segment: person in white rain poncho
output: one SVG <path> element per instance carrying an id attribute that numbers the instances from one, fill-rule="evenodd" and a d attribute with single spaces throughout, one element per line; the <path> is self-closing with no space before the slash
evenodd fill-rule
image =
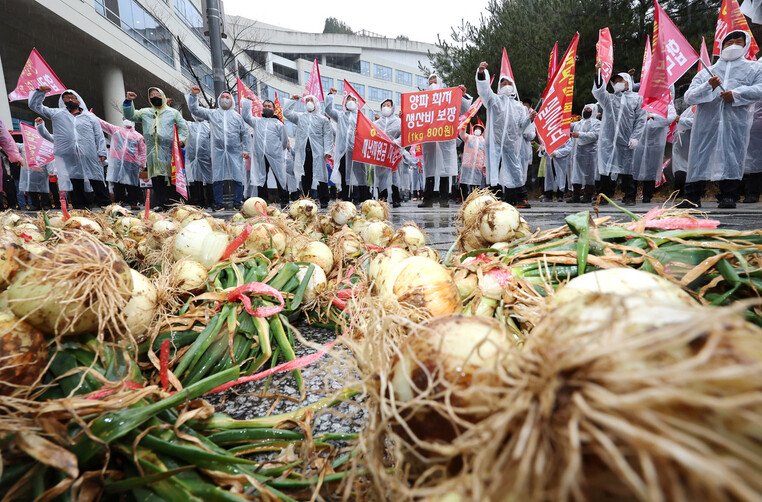
<path id="1" fill-rule="evenodd" d="M 460 176 L 459 182 L 460 186 L 462 200 L 465 200 L 472 191 L 481 188 L 484 184 L 484 172 L 486 168 L 486 144 L 483 125 L 480 121 L 473 127 L 472 134 L 467 134 L 462 128 L 459 132 L 459 136 L 463 144 L 463 151 Z"/>
<path id="2" fill-rule="evenodd" d="M 571 182 L 573 190 L 572 198 L 566 201 L 573 203 L 591 203 L 595 182 L 599 139 L 601 124 L 597 117 L 597 105 L 593 103 L 585 106 L 582 113 L 582 120 L 571 125 L 572 152 L 571 157 L 572 166 L 571 173 Z"/>
<path id="3" fill-rule="evenodd" d="M 334 168 L 331 175 L 331 180 L 337 187 L 341 186 L 340 198 L 357 202 L 362 202 L 370 198 L 370 190 L 367 183 L 367 177 L 366 164 L 352 160 L 354 148 L 355 132 L 357 124 L 358 104 L 355 96 L 347 95 L 342 106 L 342 111 L 338 112 L 334 107 L 335 96 L 337 92 L 337 88 L 331 88 L 325 102 L 325 113 L 336 123 L 336 134 L 333 153 Z"/>
<path id="4" fill-rule="evenodd" d="M 666 118 L 660 116 L 653 113 L 647 113 L 646 123 L 634 153 L 633 173 L 636 180 L 642 183 L 642 199 L 644 203 L 650 203 L 655 189 L 657 178 L 661 173 L 667 137 L 670 126 L 677 116 L 673 103 L 670 101 Z"/>
<path id="5" fill-rule="evenodd" d="M 245 122 L 254 128 L 254 135 L 252 152 L 251 185 L 256 186 L 258 196 L 267 202 L 271 202 L 267 185 L 268 175 L 272 171 L 275 179 L 278 195 L 278 202 L 284 207 L 288 202 L 288 197 L 285 158 L 284 153 L 288 144 L 288 138 L 285 126 L 274 113 L 274 103 L 268 99 L 263 102 L 262 117 L 253 117 L 252 112 L 252 102 L 247 99 L 242 99 L 242 111 Z"/>
<path id="6" fill-rule="evenodd" d="M 390 187 L 392 194 L 392 203 L 393 207 L 400 207 L 401 203 L 400 189 L 402 176 L 402 172 L 405 168 L 404 162 L 400 162 L 396 170 L 392 171 L 390 168 L 381 166 L 374 166 L 374 181 L 379 193 L 378 198 L 383 201 L 387 200 Z M 393 140 L 399 144 L 399 140 L 401 137 L 401 121 L 395 112 L 394 102 L 390 99 L 386 99 L 381 104 L 381 115 L 375 122 L 375 126 L 386 134 Z"/>
<path id="7" fill-rule="evenodd" d="M 139 174 L 146 164 L 146 148 L 143 136 L 134 129 L 134 122 L 124 119 L 121 128 L 98 118 L 101 128 L 112 137 L 109 152 L 109 162 L 106 180 L 114 184 L 114 196 L 117 203 L 130 205 L 133 210 L 139 209 L 138 205 L 141 197 L 139 186 Z"/>
<path id="8" fill-rule="evenodd" d="M 439 202 L 441 207 L 449 207 L 450 177 L 458 175 L 458 164 L 456 148 L 456 139 L 446 141 L 434 142 L 425 142 L 421 144 L 422 152 L 423 174 L 425 178 L 423 201 L 418 207 L 431 207 L 435 201 Z M 460 105 L 460 115 L 465 114 L 470 106 L 472 99 L 467 93 L 464 85 L 460 85 L 463 95 Z M 437 90 L 447 88 L 435 73 L 429 76 L 429 90 Z M 438 182 L 439 194 L 435 192 Z"/>
<path id="9" fill-rule="evenodd" d="M 478 94 L 482 100 L 487 111 L 486 138 L 487 155 L 486 184 L 498 190 L 502 187 L 502 199 L 520 208 L 528 208 L 526 186 L 526 157 L 523 153 L 524 143 L 524 133 L 530 126 L 536 115 L 535 110 L 529 110 L 518 100 L 515 84 L 505 75 L 500 75 L 497 95 L 492 91 L 489 84 L 490 80 L 486 62 L 481 62 L 477 71 L 476 82 Z"/>
<path id="10" fill-rule="evenodd" d="M 301 98 L 297 95 L 293 95 L 291 100 L 285 104 L 283 112 L 285 118 L 297 126 L 294 165 L 294 174 L 297 182 L 301 183 L 301 191 L 303 196 L 309 196 L 311 189 L 316 189 L 319 200 L 323 208 L 327 208 L 329 199 L 327 159 L 331 158 L 333 138 L 330 120 L 324 116 L 317 98 L 311 94 L 304 97 L 306 112 L 299 112 L 294 109 Z M 298 196 L 298 192 L 292 191 L 289 196 L 294 201 Z"/>
<path id="11" fill-rule="evenodd" d="M 636 187 L 633 175 L 633 156 L 645 127 L 646 112 L 641 109 L 643 98 L 632 91 L 633 85 L 632 77 L 627 73 L 619 73 L 611 79 L 614 94 L 607 91 L 600 73 L 598 71 L 592 93 L 603 109 L 603 115 L 598 150 L 598 170 L 600 177 L 600 192 L 613 198 L 617 179 L 621 179 L 621 187 L 624 193 L 624 204 L 635 205 Z M 598 62 L 595 67 L 600 70 L 602 64 Z"/>
<path id="12" fill-rule="evenodd" d="M 572 143 L 570 139 L 550 154 L 542 153 L 547 156 L 544 183 L 544 194 L 543 201 L 552 202 L 555 193 L 558 201 L 563 201 L 563 197 L 567 187 L 567 172 L 570 166 Z"/>
<path id="13" fill-rule="evenodd" d="M 744 175 L 743 179 L 744 191 L 744 203 L 755 203 L 759 201 L 760 191 L 762 187 L 762 99 L 755 106 L 752 126 L 750 132 L 750 138 L 744 163 Z M 757 65 L 762 65 L 762 62 L 758 62 Z"/>
<path id="14" fill-rule="evenodd" d="M 71 193 L 71 202 L 74 207 L 81 209 L 86 207 L 85 188 L 85 180 L 89 181 L 94 193 L 94 201 L 97 206 L 105 206 L 111 203 L 105 181 L 103 163 L 107 154 L 106 142 L 100 125 L 96 117 L 87 111 L 86 104 L 74 90 L 67 90 L 59 97 L 58 108 L 54 109 L 43 105 L 45 94 L 51 89 L 47 86 L 41 86 L 29 95 L 29 106 L 32 111 L 52 121 L 54 138 L 55 163 L 60 189 Z"/>
<path id="15" fill-rule="evenodd" d="M 522 149 L 521 153 L 525 168 L 523 174 L 524 185 L 526 185 L 528 171 L 533 162 L 533 152 L 532 143 L 535 139 L 537 135 L 536 132 L 536 126 L 532 121 L 524 130 L 522 134 L 523 140 Z M 530 101 L 524 101 L 523 104 L 527 110 L 529 114 L 533 109 Z"/>
<path id="16" fill-rule="evenodd" d="M 249 157 L 250 143 L 249 131 L 242 117 L 234 110 L 232 95 L 228 92 L 222 92 L 218 98 L 218 109 L 209 109 L 199 106 L 198 95 L 201 90 L 199 86 L 192 86 L 188 101 L 189 109 L 193 115 L 209 121 L 211 133 L 211 151 L 212 175 L 214 198 L 213 210 L 221 210 L 224 206 L 223 202 L 224 182 L 231 181 L 233 185 L 233 206 L 237 209 L 241 208 L 243 196 L 243 159 Z"/>
<path id="17" fill-rule="evenodd" d="M 29 165 L 29 159 L 27 159 L 23 144 L 17 144 L 18 149 L 23 158 L 20 171 L 19 190 L 25 193 L 29 201 L 29 209 L 35 211 L 41 209 L 50 209 L 48 175 L 47 169 L 52 163 L 32 168 Z M 42 118 L 38 117 L 34 120 L 36 125 L 38 121 L 43 124 Z"/>
<path id="18" fill-rule="evenodd" d="M 193 115 L 194 122 L 187 122 L 189 131 L 188 138 L 185 148 L 185 173 L 189 196 L 189 203 L 203 207 L 212 208 L 214 204 L 212 167 L 211 160 L 211 133 L 209 122 Z M 186 101 L 190 98 L 186 95 Z"/>
<path id="19" fill-rule="evenodd" d="M 688 167 L 688 160 L 691 136 L 695 115 L 695 106 L 690 106 L 681 115 L 677 117 L 677 124 L 673 142 L 671 167 L 673 175 L 673 190 L 678 192 L 678 197 L 684 197 L 684 191 L 685 183 Z"/>
<path id="20" fill-rule="evenodd" d="M 699 205 L 706 181 L 720 181 L 719 208 L 734 208 L 740 191 L 744 160 L 748 147 L 755 103 L 762 98 L 762 65 L 743 59 L 750 46 L 750 37 L 743 31 L 733 31 L 722 39 L 720 60 L 711 67 L 711 73 L 705 69 L 696 75 L 684 97 L 685 104 L 696 105 L 695 120 L 692 132 L 685 192 L 686 198 L 691 204 Z"/>
<path id="21" fill-rule="evenodd" d="M 52 206 L 60 209 L 59 195 L 55 166 L 55 162 L 52 161 L 41 167 L 45 174 L 44 179 L 47 189 L 40 186 L 41 200 L 41 205 L 43 209 L 51 205 L 50 197 L 52 194 Z M 35 128 L 42 138 L 52 143 L 54 142 L 54 137 L 48 130 L 42 118 L 38 116 L 35 120 Z M 87 183 L 85 189 L 86 192 L 92 192 L 92 187 Z M 39 178 L 38 183 L 44 183 Z"/>

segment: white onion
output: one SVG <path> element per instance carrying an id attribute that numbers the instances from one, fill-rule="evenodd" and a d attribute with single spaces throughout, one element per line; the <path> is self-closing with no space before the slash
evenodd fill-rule
<path id="1" fill-rule="evenodd" d="M 355 218 L 357 214 L 356 206 L 352 202 L 346 201 L 338 201 L 332 205 L 329 212 L 331 220 L 340 228 L 347 224 Z"/>
<path id="2" fill-rule="evenodd" d="M 402 248 L 396 247 L 389 247 L 376 255 L 370 263 L 368 270 L 368 275 L 370 279 L 374 281 L 378 280 L 379 276 L 387 273 L 382 270 L 390 270 L 394 265 L 412 256 L 409 252 Z"/>
<path id="3" fill-rule="evenodd" d="M 152 231 L 156 233 L 161 235 L 165 235 L 179 230 L 180 226 L 178 222 L 173 220 L 158 220 L 152 224 Z"/>
<path id="4" fill-rule="evenodd" d="M 495 268 L 483 273 L 477 284 L 483 296 L 492 299 L 497 300 L 501 299 L 506 288 L 510 282 L 512 277 L 510 271 Z"/>
<path id="5" fill-rule="evenodd" d="M 374 218 L 382 220 L 386 219 L 388 216 L 388 211 L 386 207 L 385 203 L 378 200 L 370 199 L 363 202 L 361 206 L 361 213 L 366 219 L 370 219 Z"/>
<path id="6" fill-rule="evenodd" d="M 307 199 L 301 199 L 292 203 L 289 209 L 289 213 L 293 219 L 303 219 L 312 220 L 317 214 L 318 208 L 314 201 Z"/>
<path id="7" fill-rule="evenodd" d="M 288 242 L 287 236 L 281 228 L 273 224 L 265 222 L 261 222 L 253 225 L 253 230 L 245 244 L 248 249 L 263 252 L 271 248 L 275 250 L 278 255 L 282 256 L 285 254 Z"/>
<path id="8" fill-rule="evenodd" d="M 268 207 L 267 203 L 263 199 L 259 197 L 249 197 L 243 204 L 241 209 L 241 213 L 247 218 L 251 218 L 261 216 L 266 216 Z"/>
<path id="9" fill-rule="evenodd" d="M 333 254 L 327 245 L 318 241 L 310 241 L 299 253 L 299 259 L 302 261 L 313 263 L 317 265 L 325 272 L 329 273 L 333 270 L 334 261 Z"/>
<path id="10" fill-rule="evenodd" d="M 368 224 L 363 230 L 361 235 L 364 241 L 371 244 L 381 247 L 386 247 L 393 236 L 393 230 L 389 224 L 383 221 L 375 221 Z"/>
<path id="11" fill-rule="evenodd" d="M 132 293 L 129 301 L 122 311 L 125 318 L 125 322 L 127 327 L 134 336 L 140 341 L 147 335 L 147 331 L 151 324 L 157 307 L 158 295 L 157 289 L 149 279 L 136 271 L 131 269 L 132 280 L 133 282 Z"/>
<path id="12" fill-rule="evenodd" d="M 304 295 L 304 301 L 308 303 L 314 301 L 317 297 L 327 286 L 327 281 L 326 274 L 320 266 L 314 265 L 312 274 L 307 284 Z M 306 275 L 309 266 L 305 265 L 299 265 L 299 270 L 296 275 L 297 279 L 301 282 Z"/>
<path id="13" fill-rule="evenodd" d="M 100 224 L 99 224 L 94 220 L 84 217 L 73 216 L 64 223 L 64 228 L 72 230 L 81 230 L 86 231 L 97 236 L 98 235 L 102 234 L 103 230 Z"/>
<path id="14" fill-rule="evenodd" d="M 427 246 L 422 246 L 418 248 L 412 253 L 416 256 L 423 256 L 428 258 L 436 262 L 440 262 L 440 258 L 439 254 L 437 250 L 431 247 Z"/>
<path id="15" fill-rule="evenodd" d="M 191 222 L 178 232 L 175 238 L 173 253 L 175 259 L 189 258 L 200 263 L 208 269 L 215 265 L 222 256 L 228 244 L 228 238 L 226 234 L 213 231 L 211 226 L 205 219 L 199 219 Z"/>
<path id="16" fill-rule="evenodd" d="M 460 298 L 464 299 L 470 296 L 476 289 L 478 285 L 478 279 L 477 275 L 466 268 L 458 268 L 452 274 L 454 282 L 458 290 Z"/>
<path id="17" fill-rule="evenodd" d="M 491 245 L 481 237 L 478 227 L 472 227 L 472 229 L 468 229 L 463 232 L 460 237 L 463 248 L 466 252 L 469 252 L 478 249 L 482 249 L 490 246 Z"/>
<path id="18" fill-rule="evenodd" d="M 498 202 L 498 200 L 493 194 L 486 194 L 477 197 L 472 200 L 467 202 L 462 209 L 463 213 L 463 220 L 466 227 L 469 227 L 475 223 L 481 212 L 485 207 L 493 203 Z"/>
<path id="19" fill-rule="evenodd" d="M 201 263 L 187 259 L 183 259 L 173 264 L 171 269 L 172 281 L 173 286 L 187 293 L 197 292 L 205 286 L 208 276 L 207 270 Z"/>
<path id="20" fill-rule="evenodd" d="M 403 247 L 411 251 L 414 251 L 420 247 L 425 246 L 426 244 L 425 236 L 418 226 L 414 224 L 405 224 L 398 229 L 390 242 L 390 245 Z"/>
<path id="21" fill-rule="evenodd" d="M 458 290 L 449 272 L 445 267 L 425 257 L 415 256 L 397 263 L 392 267 L 379 271 L 377 282 L 381 296 L 393 298 L 402 303 L 422 309 L 432 316 L 460 312 L 461 306 Z"/>
<path id="22" fill-rule="evenodd" d="M 515 231 L 519 228 L 520 220 L 520 216 L 517 210 L 510 204 L 503 202 L 496 202 L 484 208 L 479 217 L 479 231 L 483 239 L 491 243 L 503 242 L 511 240 L 515 236 Z"/>

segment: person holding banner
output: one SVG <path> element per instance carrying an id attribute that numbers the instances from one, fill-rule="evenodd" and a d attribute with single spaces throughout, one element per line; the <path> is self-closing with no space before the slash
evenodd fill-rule
<path id="1" fill-rule="evenodd" d="M 323 115 L 317 98 L 313 95 L 306 95 L 304 99 L 306 112 L 298 112 L 294 109 L 297 103 L 301 98 L 297 95 L 293 95 L 291 101 L 286 103 L 283 113 L 285 118 L 297 125 L 294 167 L 294 173 L 297 180 L 301 182 L 302 196 L 310 196 L 311 189 L 316 189 L 321 206 L 326 209 L 329 201 L 328 174 L 326 160 L 332 156 L 332 140 L 331 121 Z M 289 195 L 292 200 L 296 200 L 298 192 L 294 191 Z"/>
<path id="2" fill-rule="evenodd" d="M 49 183 L 48 168 L 52 168 L 52 162 L 43 165 L 39 165 L 39 158 L 35 167 L 35 159 L 32 159 L 31 166 L 29 161 L 24 154 L 25 160 L 22 164 L 20 175 L 19 190 L 26 193 L 30 202 L 29 206 L 31 210 L 35 211 L 41 209 L 50 209 L 51 205 L 49 200 L 50 188 Z M 35 128 L 40 135 L 39 130 L 45 128 L 43 119 L 40 117 L 35 118 Z"/>
<path id="3" fill-rule="evenodd" d="M 633 156 L 645 127 L 646 113 L 642 108 L 643 97 L 632 91 L 633 85 L 632 76 L 628 73 L 619 73 L 610 80 L 615 93 L 609 93 L 599 71 L 597 73 L 592 93 L 604 110 L 601 126 L 601 131 L 598 148 L 598 168 L 600 176 L 599 192 L 613 199 L 618 177 L 621 181 L 621 187 L 624 193 L 623 203 L 634 206 L 636 197 L 636 186 L 633 175 Z M 596 70 L 600 70 L 602 66 L 600 60 L 595 66 Z"/>
<path id="4" fill-rule="evenodd" d="M 463 150 L 460 177 L 459 181 L 462 201 L 465 201 L 471 192 L 484 186 L 484 172 L 486 168 L 486 160 L 487 154 L 486 143 L 484 134 L 484 126 L 480 121 L 472 127 L 472 133 L 468 134 L 461 128 L 459 132 L 459 137 L 463 143 Z"/>
<path id="5" fill-rule="evenodd" d="M 597 117 L 598 108 L 596 102 L 585 106 L 582 113 L 582 120 L 572 124 L 571 134 L 572 144 L 572 150 L 571 157 L 572 165 L 571 182 L 573 190 L 572 197 L 566 202 L 575 203 L 591 203 L 595 183 L 598 143 L 601 126 L 600 121 Z"/>
<path id="6" fill-rule="evenodd" d="M 386 167 L 378 166 L 374 166 L 374 178 L 376 186 L 379 191 L 379 200 L 386 201 L 388 197 L 389 188 L 391 187 L 392 197 L 392 206 L 396 208 L 401 206 L 400 186 L 402 173 L 407 169 L 404 162 L 394 171 Z M 381 104 L 381 116 L 375 120 L 376 127 L 388 135 L 394 141 L 398 143 L 401 136 L 401 120 L 395 113 L 394 102 L 390 99 L 386 99 Z"/>
<path id="7" fill-rule="evenodd" d="M 104 206 L 112 203 L 106 186 L 102 161 L 106 159 L 107 151 L 106 142 L 100 124 L 95 116 L 88 111 L 85 102 L 75 91 L 68 89 L 59 97 L 58 108 L 54 109 L 42 105 L 46 94 L 51 88 L 47 86 L 40 86 L 29 95 L 29 108 L 36 113 L 51 120 L 53 125 L 56 170 L 60 190 L 71 193 L 71 202 L 75 209 L 83 209 L 87 207 L 85 192 L 85 185 L 87 180 L 93 191 L 95 205 Z"/>
<path id="8" fill-rule="evenodd" d="M 168 189 L 171 183 L 172 148 L 174 136 L 174 126 L 176 126 L 180 143 L 183 147 L 187 141 L 189 129 L 186 122 L 179 111 L 169 106 L 168 99 L 162 90 L 152 86 L 149 90 L 149 100 L 152 106 L 136 110 L 134 106 L 134 99 L 138 96 L 133 92 L 127 92 L 125 101 L 122 106 L 125 119 L 141 123 L 146 149 L 146 163 L 149 176 L 152 182 L 151 198 L 150 203 L 154 211 L 163 211 L 165 203 L 169 200 L 177 200 L 174 191 Z"/>
<path id="9" fill-rule="evenodd" d="M 544 192 L 543 201 L 548 202 L 552 202 L 554 194 L 559 202 L 563 202 L 565 192 L 567 188 L 567 171 L 570 166 L 572 143 L 571 138 L 561 146 L 547 156 L 545 177 L 544 180 Z"/>
<path id="10" fill-rule="evenodd" d="M 246 98 L 242 98 L 242 114 L 245 122 L 254 128 L 254 135 L 252 151 L 253 157 L 251 179 L 251 185 L 257 187 L 257 194 L 266 202 L 270 202 L 267 180 L 272 170 L 276 183 L 278 195 L 278 201 L 283 208 L 288 204 L 288 195 L 284 152 L 289 144 L 285 126 L 274 113 L 274 103 L 266 99 L 262 104 L 262 117 L 255 117 L 252 113 L 253 102 Z"/>
<path id="11" fill-rule="evenodd" d="M 103 131 L 111 135 L 111 144 L 109 152 L 109 163 L 106 181 L 113 183 L 115 201 L 120 204 L 129 205 L 132 210 L 138 210 L 141 197 L 141 192 L 139 186 L 139 172 L 145 168 L 146 162 L 146 148 L 143 136 L 134 130 L 134 122 L 124 119 L 121 128 L 98 118 L 100 124 Z"/>
<path id="12" fill-rule="evenodd" d="M 189 188 L 189 203 L 195 205 L 212 209 L 214 205 L 213 180 L 211 157 L 211 132 L 209 123 L 197 116 L 192 116 L 195 122 L 188 122 L 189 133 L 185 150 L 185 170 L 186 178 Z M 190 98 L 186 95 L 186 101 Z"/>
<path id="13" fill-rule="evenodd" d="M 671 125 L 677 117 L 674 103 L 671 99 L 668 106 L 667 119 L 653 113 L 648 113 L 645 126 L 634 154 L 634 165 L 633 169 L 635 180 L 642 182 L 642 203 L 650 203 L 656 186 L 657 177 L 660 177 L 667 137 Z"/>
<path id="14" fill-rule="evenodd" d="M 517 94 L 514 82 L 506 75 L 500 75 L 497 95 L 490 89 L 487 62 L 481 62 L 476 74 L 476 85 L 478 93 L 487 110 L 487 136 L 486 140 L 487 160 L 486 183 L 498 192 L 502 186 L 502 196 L 503 200 L 520 208 L 529 208 L 526 186 L 526 158 L 523 153 L 524 143 L 524 133 L 532 123 L 536 115 L 534 110 L 529 111 L 516 98 Z"/>
<path id="15" fill-rule="evenodd" d="M 749 50 L 751 37 L 744 31 L 733 31 L 724 37 L 721 44 L 722 50 L 719 61 L 708 69 L 702 70 L 694 77 L 684 97 L 685 104 L 696 105 L 695 120 L 691 137 L 685 195 L 689 204 L 698 206 L 707 181 L 720 181 L 719 208 L 735 208 L 740 191 L 744 168 L 744 161 L 749 143 L 753 112 L 756 101 L 762 99 L 762 65 L 747 60 L 743 57 Z"/>
<path id="16" fill-rule="evenodd" d="M 326 114 L 336 123 L 336 135 L 333 154 L 334 168 L 331 175 L 331 181 L 338 186 L 342 186 L 340 197 L 357 203 L 361 203 L 371 198 L 370 191 L 367 181 L 367 171 L 365 163 L 353 161 L 353 157 L 355 138 L 359 109 L 356 97 L 349 93 L 345 95 L 341 113 L 337 112 L 334 106 L 335 96 L 337 92 L 337 88 L 331 88 L 325 100 Z"/>
<path id="17" fill-rule="evenodd" d="M 244 158 L 249 158 L 250 144 L 249 129 L 240 114 L 234 109 L 232 95 L 226 91 L 222 92 L 218 97 L 217 102 L 219 106 L 215 109 L 209 109 L 199 106 L 198 95 L 201 91 L 199 86 L 193 85 L 188 99 L 189 109 L 193 115 L 203 119 L 209 121 L 211 133 L 211 155 L 214 201 L 213 211 L 221 211 L 224 207 L 223 194 L 225 181 L 231 181 L 233 185 L 233 206 L 236 210 L 241 208 L 243 201 Z"/>
<path id="18" fill-rule="evenodd" d="M 744 191 L 744 198 L 743 203 L 755 203 L 759 201 L 760 191 L 762 188 L 762 101 L 758 101 L 755 107 L 752 126 L 750 132 L 750 139 L 744 163 L 744 175 L 743 179 Z"/>

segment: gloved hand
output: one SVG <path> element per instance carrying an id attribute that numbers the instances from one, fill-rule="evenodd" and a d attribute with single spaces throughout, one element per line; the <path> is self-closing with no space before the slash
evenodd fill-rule
<path id="1" fill-rule="evenodd" d="M 635 150 L 637 147 L 639 143 L 640 142 L 636 139 L 632 139 L 630 140 L 629 141 L 628 148 L 631 150 Z"/>

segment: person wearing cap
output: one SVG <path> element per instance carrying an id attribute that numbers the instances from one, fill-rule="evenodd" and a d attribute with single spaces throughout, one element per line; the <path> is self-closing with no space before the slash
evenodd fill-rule
<path id="1" fill-rule="evenodd" d="M 744 161 L 749 143 L 754 106 L 762 97 L 762 65 L 745 59 L 751 43 L 751 37 L 743 31 L 732 31 L 722 39 L 720 60 L 712 66 L 697 73 L 684 97 L 686 105 L 696 105 L 695 118 L 691 136 L 685 194 L 687 201 L 684 206 L 698 206 L 707 181 L 719 181 L 718 208 L 735 208 L 740 192 L 744 168 Z"/>
<path id="2" fill-rule="evenodd" d="M 459 130 L 459 137 L 463 143 L 463 153 L 462 157 L 460 178 L 459 182 L 462 200 L 465 200 L 471 192 L 484 186 L 484 173 L 486 169 L 486 144 L 483 123 L 477 119 L 477 123 L 471 126 L 471 134 L 466 133 L 465 128 Z"/>

